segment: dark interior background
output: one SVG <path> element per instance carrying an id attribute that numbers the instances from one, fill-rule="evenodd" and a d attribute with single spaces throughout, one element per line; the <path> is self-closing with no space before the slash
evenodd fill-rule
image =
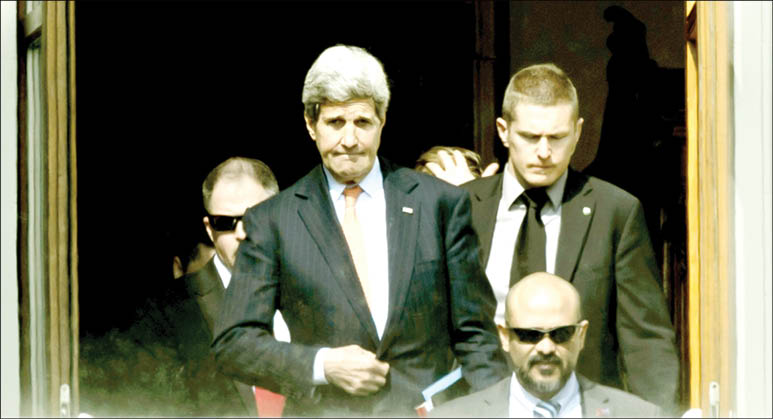
<path id="1" fill-rule="evenodd" d="M 438 143 L 473 148 L 473 73 L 475 16 L 473 1 L 465 1 L 299 2 L 77 2 L 76 17 L 79 293 L 81 338 L 106 337 L 109 330 L 127 328 L 148 295 L 171 279 L 171 261 L 179 242 L 203 233 L 200 184 L 210 169 L 230 156 L 239 155 L 261 159 L 271 167 L 284 190 L 320 161 L 303 125 L 301 98 L 303 77 L 322 49 L 340 42 L 365 47 L 382 60 L 392 86 L 392 98 L 382 139 L 381 154 L 409 168 L 421 152 Z M 687 361 L 685 306 L 686 262 L 684 96 L 684 4 L 678 1 L 598 0 L 593 2 L 553 1 L 495 1 L 495 113 L 499 116 L 502 96 L 511 74 L 526 65 L 550 60 L 566 70 L 577 87 L 585 127 L 571 166 L 623 186 L 642 200 L 652 221 L 650 232 L 659 258 L 668 253 L 672 265 L 664 268 L 664 287 L 670 302 L 685 366 Z M 608 9 L 622 6 L 633 18 L 609 18 Z M 500 163 L 505 163 L 506 149 L 494 138 L 494 152 Z M 683 368 L 682 393 L 689 393 L 689 368 Z"/>
<path id="2" fill-rule="evenodd" d="M 149 292 L 171 279 L 171 261 L 176 239 L 203 231 L 200 185 L 209 170 L 228 157 L 239 155 L 261 159 L 273 169 L 283 190 L 320 162 L 316 149 L 304 128 L 301 99 L 302 84 L 306 72 L 322 49 L 340 42 L 364 47 L 381 59 L 392 86 L 392 96 L 381 144 L 382 155 L 410 168 L 421 152 L 438 143 L 473 148 L 472 78 L 474 39 L 474 14 L 472 2 L 426 2 L 394 2 L 124 3 L 80 2 L 76 10 L 77 69 L 78 183 L 81 335 L 97 336 L 112 328 L 126 327 Z"/>

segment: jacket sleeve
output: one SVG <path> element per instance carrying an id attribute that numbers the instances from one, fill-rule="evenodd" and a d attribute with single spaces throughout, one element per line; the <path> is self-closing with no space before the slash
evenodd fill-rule
<path id="1" fill-rule="evenodd" d="M 468 193 L 461 191 L 459 197 L 450 205 L 443 224 L 445 232 L 445 245 L 449 286 L 451 314 L 451 338 L 453 350 L 462 367 L 463 375 L 474 391 L 493 385 L 509 374 L 509 370 L 505 362 L 493 320 L 496 306 L 496 301 L 489 282 L 480 264 L 478 256 L 478 240 L 471 224 L 471 207 Z"/>
<path id="2" fill-rule="evenodd" d="M 617 294 L 617 305 L 616 326 L 624 370 L 627 376 L 629 391 L 657 404 L 667 412 L 674 412 L 676 408 L 678 390 L 680 365 L 676 350 L 675 335 L 668 309 L 659 279 L 660 274 L 650 240 L 643 210 L 639 202 L 636 200 L 625 216 L 625 222 L 615 250 L 615 275 Z"/>
<path id="3" fill-rule="evenodd" d="M 220 315 L 216 324 L 212 346 L 218 367 L 221 372 L 245 383 L 260 386 L 296 399 L 310 398 L 315 394 L 313 382 L 313 360 L 318 348 L 310 346 L 276 341 L 272 335 L 271 326 L 277 305 L 280 272 L 279 247 L 279 237 L 270 214 L 271 206 L 260 205 L 249 209 L 243 219 L 247 237 L 239 246 L 231 280 L 225 294 Z"/>

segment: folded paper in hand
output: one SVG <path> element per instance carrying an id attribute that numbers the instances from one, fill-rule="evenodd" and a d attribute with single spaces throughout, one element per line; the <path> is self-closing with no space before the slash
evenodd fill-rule
<path id="1" fill-rule="evenodd" d="M 433 397 L 447 389 L 457 382 L 462 378 L 462 372 L 461 367 L 459 367 L 430 385 L 422 391 L 422 395 L 425 401 L 415 408 L 420 417 L 424 417 L 434 408 Z"/>

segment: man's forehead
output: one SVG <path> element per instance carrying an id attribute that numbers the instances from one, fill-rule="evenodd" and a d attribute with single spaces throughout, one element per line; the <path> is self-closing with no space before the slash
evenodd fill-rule
<path id="1" fill-rule="evenodd" d="M 515 107 L 514 112 L 515 120 L 522 124 L 526 124 L 537 119 L 541 121 L 550 120 L 564 122 L 571 122 L 573 111 L 572 104 L 563 102 L 551 105 L 547 105 L 524 103 L 520 103 Z"/>
<path id="2" fill-rule="evenodd" d="M 576 311 L 571 309 L 567 310 L 553 311 L 548 312 L 542 311 L 520 310 L 516 309 L 515 311 L 510 313 L 508 320 L 509 326 L 514 327 L 544 329 L 550 329 L 576 323 L 581 320 L 576 318 Z"/>
<path id="3" fill-rule="evenodd" d="M 326 118 L 341 116 L 350 113 L 364 115 L 371 117 L 376 117 L 374 102 L 370 99 L 354 99 L 346 102 L 331 102 L 325 103 L 320 106 L 320 116 Z"/>
<path id="4" fill-rule="evenodd" d="M 580 301 L 579 296 L 563 285 L 565 284 L 549 279 L 541 284 L 533 280 L 518 289 L 510 295 L 507 302 L 508 306 L 507 315 L 512 327 L 518 327 L 541 328 L 545 329 L 575 323 L 578 319 Z"/>

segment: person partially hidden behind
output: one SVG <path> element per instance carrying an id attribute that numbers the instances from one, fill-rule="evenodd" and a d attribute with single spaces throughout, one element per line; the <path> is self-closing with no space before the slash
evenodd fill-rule
<path id="1" fill-rule="evenodd" d="M 185 408 L 179 411 L 180 416 L 267 416 L 275 416 L 283 402 L 279 395 L 269 395 L 256 405 L 255 390 L 262 397 L 266 392 L 235 380 L 218 372 L 210 349 L 215 321 L 220 312 L 226 287 L 231 279 L 231 273 L 239 244 L 246 236 L 241 219 L 247 209 L 277 194 L 278 186 L 275 176 L 267 165 L 259 160 L 242 157 L 232 157 L 219 164 L 207 176 L 202 185 L 203 204 L 207 214 L 203 218 L 204 226 L 215 248 L 215 254 L 202 268 L 179 279 L 157 300 L 155 309 L 148 311 L 142 320 L 157 333 L 168 338 L 174 344 L 176 361 L 181 365 L 181 374 L 189 393 Z M 280 313 L 273 313 L 273 331 L 279 340 L 289 341 L 290 337 Z"/>
<path id="2" fill-rule="evenodd" d="M 441 405 L 429 414 L 434 417 L 555 417 L 568 418 L 591 417 L 654 417 L 662 415 L 658 407 L 632 394 L 596 383 L 575 372 L 578 358 L 584 347 L 589 321 L 583 317 L 579 294 L 572 284 L 557 276 L 543 272 L 528 275 L 510 289 L 506 299 L 505 325 L 497 325 L 503 350 L 509 355 L 513 371 L 509 377 L 488 388 Z"/>
<path id="3" fill-rule="evenodd" d="M 459 185 L 478 178 L 490 176 L 496 173 L 499 168 L 499 164 L 495 162 L 489 164 L 486 168 L 482 168 L 480 155 L 474 151 L 465 148 L 452 146 L 434 146 L 421 154 L 416 163 L 414 170 L 434 176 L 454 185 Z"/>
<path id="4" fill-rule="evenodd" d="M 496 301 L 478 260 L 478 241 L 471 225 L 468 193 L 438 179 L 393 164 L 378 155 L 390 94 L 382 63 L 362 48 L 339 45 L 324 50 L 306 73 L 302 96 L 307 131 L 318 150 L 323 163 L 280 194 L 248 210 L 243 217 L 246 239 L 241 242 L 212 345 L 221 371 L 242 381 L 286 395 L 286 416 L 415 416 L 414 408 L 423 401 L 421 391 L 450 371 L 455 358 L 459 360 L 465 381 L 476 390 L 492 384 L 502 378 L 507 365 L 497 340 L 493 318 Z M 292 334 L 292 343 L 279 342 L 272 336 L 270 323 L 276 309 L 280 310 Z"/>
<path id="5" fill-rule="evenodd" d="M 518 71 L 509 82 L 504 97 L 501 117 L 496 120 L 499 137 L 508 151 L 508 160 L 502 173 L 460 185 L 471 193 L 473 225 L 479 236 L 482 261 L 498 302 L 495 322 L 503 324 L 505 296 L 512 285 L 529 273 L 546 271 L 574 283 L 591 324 L 587 330 L 586 349 L 580 356 L 578 371 L 601 384 L 627 390 L 659 406 L 669 413 L 677 411 L 680 363 L 675 342 L 675 335 L 662 289 L 659 268 L 651 243 L 641 204 L 634 196 L 611 184 L 573 170 L 568 167 L 580 137 L 583 120 L 579 115 L 577 92 L 568 76 L 554 64 L 537 64 Z"/>
<path id="6" fill-rule="evenodd" d="M 191 274 L 197 271 L 206 265 L 212 258 L 215 254 L 215 249 L 208 239 L 204 240 L 199 239 L 192 243 L 188 242 L 187 245 L 179 249 L 179 253 L 173 256 L 173 277 L 176 279 L 180 278 L 187 274 Z"/>

